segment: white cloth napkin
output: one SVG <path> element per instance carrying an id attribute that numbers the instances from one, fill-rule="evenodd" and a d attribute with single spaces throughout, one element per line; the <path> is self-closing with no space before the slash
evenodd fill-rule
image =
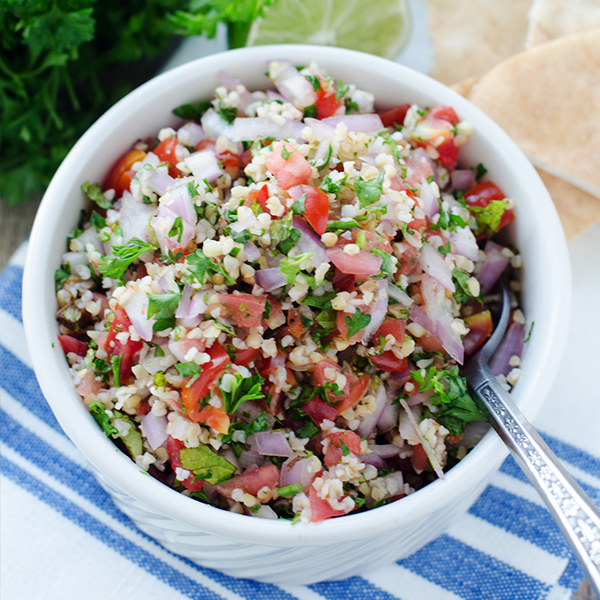
<path id="1" fill-rule="evenodd" d="M 128 518 L 118 511 L 90 473 L 84 459 L 58 426 L 35 381 L 24 339 L 20 306 L 22 270 L 26 249 L 23 245 L 0 277 L 0 316 L 1 522 L 0 597 L 12 600 L 58 600 L 83 597 L 87 600 L 245 599 L 354 600 L 359 597 L 380 600 L 501 600 L 568 600 L 580 583 L 582 573 L 545 508 L 512 459 L 508 458 L 471 510 L 456 521 L 449 531 L 409 558 L 344 581 L 304 586 L 277 586 L 230 578 L 170 553 L 135 528 Z M 589 495 L 600 505 L 600 391 L 594 380 L 600 356 L 600 315 L 597 307 L 600 296 L 600 222 L 570 245 L 573 274 L 574 297 L 567 351 L 555 387 L 535 423 L 545 438 Z"/>

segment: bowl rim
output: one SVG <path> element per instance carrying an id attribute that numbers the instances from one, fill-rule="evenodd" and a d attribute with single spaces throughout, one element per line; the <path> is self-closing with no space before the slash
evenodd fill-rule
<path id="1" fill-rule="evenodd" d="M 334 62 L 360 65 L 360 69 L 409 80 L 414 89 L 423 90 L 476 121 L 476 129 L 484 123 L 485 135 L 506 150 L 525 184 L 545 211 L 544 228 L 539 234 L 557 276 L 550 298 L 552 316 L 545 338 L 557 342 L 566 331 L 570 301 L 570 269 L 565 237 L 552 201 L 535 170 L 523 153 L 502 129 L 474 105 L 439 82 L 409 68 L 382 58 L 346 49 L 308 45 L 272 45 L 238 49 L 203 57 L 156 76 L 123 98 L 95 122 L 74 146 L 55 174 L 43 198 L 31 234 L 23 279 L 23 312 L 25 332 L 33 367 L 44 395 L 65 432 L 84 454 L 89 462 L 120 490 L 158 512 L 200 531 L 243 542 L 284 547 L 327 544 L 369 537 L 415 520 L 415 515 L 431 514 L 463 496 L 465 483 L 483 479 L 481 472 L 490 473 L 498 467 L 508 452 L 499 438 L 490 431 L 467 457 L 447 473 L 445 481 L 437 480 L 403 499 L 371 511 L 308 524 L 250 518 L 194 501 L 142 473 L 132 460 L 120 452 L 97 426 L 81 402 L 80 409 L 74 410 L 61 400 L 64 393 L 75 393 L 56 384 L 56 374 L 60 370 L 59 351 L 50 350 L 50 342 L 56 337 L 56 323 L 48 323 L 35 300 L 45 296 L 50 275 L 42 273 L 38 259 L 53 238 L 48 226 L 62 190 L 69 185 L 71 168 L 81 156 L 93 150 L 96 138 L 104 138 L 103 131 L 114 129 L 112 122 L 135 111 L 138 101 L 182 80 L 197 77 L 199 72 L 216 72 L 241 62 L 263 63 L 274 57 L 288 58 L 294 61 L 318 61 L 320 56 Z M 536 379 L 536 393 L 544 399 L 552 384 L 562 353 L 547 347 L 541 351 L 542 365 Z M 529 414 L 537 408 L 526 398 L 521 398 L 521 407 Z"/>

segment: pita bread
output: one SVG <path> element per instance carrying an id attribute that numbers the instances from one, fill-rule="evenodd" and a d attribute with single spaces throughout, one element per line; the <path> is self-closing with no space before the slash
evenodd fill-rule
<path id="1" fill-rule="evenodd" d="M 530 7 L 530 0 L 427 0 L 427 21 L 434 52 L 435 66 L 429 74 L 447 85 L 471 77 L 478 77 L 509 57 L 523 50 L 528 26 L 527 14 Z"/>
<path id="2" fill-rule="evenodd" d="M 592 31 L 546 43 L 505 61 L 485 75 L 469 94 L 469 99 L 503 127 L 537 167 L 574 185 L 600 199 L 600 118 L 600 28 Z"/>
<path id="3" fill-rule="evenodd" d="M 531 48 L 540 44 L 560 38 L 600 27 L 600 2 L 596 0 L 534 0 L 529 16 L 529 28 L 527 33 L 526 48 Z"/>
<path id="4" fill-rule="evenodd" d="M 570 241 L 580 234 L 594 223 L 600 219 L 600 202 L 595 198 L 570 184 L 538 169 L 538 173 L 551 196 L 560 218 L 567 240 Z"/>
<path id="5" fill-rule="evenodd" d="M 461 81 L 450 86 L 449 87 L 454 91 L 466 98 L 467 98 L 470 92 L 473 87 L 477 82 L 477 77 L 472 77 Z"/>

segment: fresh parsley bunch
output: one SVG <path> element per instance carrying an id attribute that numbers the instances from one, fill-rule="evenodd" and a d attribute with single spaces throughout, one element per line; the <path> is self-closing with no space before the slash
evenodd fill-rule
<path id="1" fill-rule="evenodd" d="M 228 23 L 241 45 L 246 44 L 242 33 L 272 0 L 0 0 L 0 172 L 0 198 L 12 204 L 26 200 L 30 194 L 42 191 L 74 143 L 97 118 L 116 101 L 154 74 L 160 65 L 162 54 L 177 43 L 177 35 L 215 35 L 217 22 Z"/>

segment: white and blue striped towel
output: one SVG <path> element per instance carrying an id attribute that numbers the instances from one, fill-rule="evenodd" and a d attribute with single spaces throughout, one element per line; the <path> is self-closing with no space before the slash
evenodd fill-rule
<path id="1" fill-rule="evenodd" d="M 12 600 L 84 598 L 88 600 L 154 599 L 339 600 L 371 599 L 376 600 L 538 600 L 565 600 L 570 598 L 584 576 L 538 496 L 510 457 L 471 509 L 449 531 L 407 559 L 347 580 L 304 586 L 277 586 L 235 579 L 198 566 L 167 551 L 137 529 L 114 505 L 92 476 L 83 457 L 63 433 L 38 388 L 25 345 L 21 312 L 21 278 L 26 249 L 23 245 L 0 277 L 0 351 L 2 547 L 0 597 Z M 600 319 L 597 302 L 600 292 L 600 224 L 570 245 L 574 274 L 574 301 L 570 345 L 554 390 L 536 423 L 548 442 L 592 499 L 600 505 L 600 391 L 592 382 L 599 357 Z"/>

